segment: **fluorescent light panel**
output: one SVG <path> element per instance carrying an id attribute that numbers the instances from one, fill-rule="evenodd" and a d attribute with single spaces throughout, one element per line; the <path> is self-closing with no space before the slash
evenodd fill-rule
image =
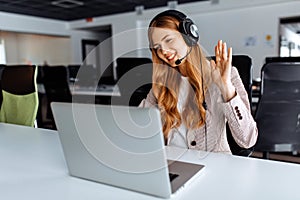
<path id="1" fill-rule="evenodd" d="M 84 5 L 84 3 L 80 1 L 72 0 L 60 0 L 56 1 L 52 1 L 51 4 L 57 6 L 64 8 L 71 8 Z"/>

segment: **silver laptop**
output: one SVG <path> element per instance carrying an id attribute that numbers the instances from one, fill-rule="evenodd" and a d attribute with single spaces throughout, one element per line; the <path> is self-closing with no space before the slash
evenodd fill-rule
<path id="1" fill-rule="evenodd" d="M 70 103 L 61 103 L 53 102 L 51 106 L 70 175 L 81 178 L 107 184 L 164 198 L 168 198 L 179 189 L 202 171 L 204 166 L 202 165 L 167 160 L 164 148 L 164 142 L 159 111 L 155 108 L 143 108 L 119 106 Z"/>

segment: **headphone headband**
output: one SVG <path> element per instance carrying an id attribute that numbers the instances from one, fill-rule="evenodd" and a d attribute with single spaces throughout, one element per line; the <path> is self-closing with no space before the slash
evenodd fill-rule
<path id="1" fill-rule="evenodd" d="M 197 26 L 193 23 L 193 21 L 186 16 L 186 15 L 179 11 L 175 10 L 166 10 L 156 15 L 151 21 L 149 25 L 150 28 L 152 24 L 155 20 L 165 16 L 170 16 L 175 18 L 180 21 L 179 26 L 179 30 L 182 34 L 183 37 L 185 41 L 188 46 L 192 46 L 196 45 L 199 39 L 199 35 Z"/>
<path id="2" fill-rule="evenodd" d="M 156 15 L 151 21 L 149 25 L 149 28 L 153 22 L 159 18 L 165 16 L 170 16 L 174 17 L 180 21 L 182 21 L 186 19 L 188 17 L 185 14 L 176 10 L 168 10 L 164 11 Z"/>

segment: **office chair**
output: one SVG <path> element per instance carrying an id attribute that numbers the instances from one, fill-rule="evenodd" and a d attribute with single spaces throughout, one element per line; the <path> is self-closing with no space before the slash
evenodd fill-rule
<path id="1" fill-rule="evenodd" d="M 36 79 L 37 73 L 36 66 L 22 65 L 16 65 L 12 66 L 7 66 L 3 69 L 1 81 L 3 100 L 1 107 L 0 116 L 0 122 L 10 123 L 29 126 L 34 126 L 36 118 L 39 103 L 36 83 Z"/>
<path id="2" fill-rule="evenodd" d="M 50 106 L 51 102 L 71 102 L 72 100 L 72 96 L 69 87 L 69 81 L 68 71 L 66 67 L 64 66 L 44 66 L 43 68 L 42 66 L 43 72 L 43 82 L 47 99 L 47 118 L 51 121 L 49 122 L 50 126 L 49 128 L 56 129 L 56 127 L 53 116 L 52 111 Z"/>
<path id="3" fill-rule="evenodd" d="M 261 95 L 255 115 L 255 119 L 257 123 L 259 133 L 257 142 L 254 147 L 255 151 L 263 152 L 263 157 L 269 159 L 269 152 L 297 152 L 300 148 L 300 62 L 292 62 L 286 63 L 274 62 L 272 63 L 268 63 L 263 66 L 261 72 Z"/>
<path id="4" fill-rule="evenodd" d="M 2 73 L 3 71 L 6 66 L 7 65 L 1 64 L 0 65 L 0 79 L 1 81 Z"/>
<path id="5" fill-rule="evenodd" d="M 265 63 L 280 62 L 300 62 L 300 57 L 266 57 L 265 59 Z"/>
<path id="6" fill-rule="evenodd" d="M 112 104 L 119 104 L 133 106 L 138 106 L 142 100 L 146 97 L 152 87 L 152 61 L 150 58 L 128 57 L 121 57 L 116 59 L 117 65 L 116 69 L 117 75 L 117 84 L 119 88 L 121 94 L 121 98 L 112 98 Z"/>
<path id="7" fill-rule="evenodd" d="M 252 109 L 252 58 L 246 55 L 233 55 L 232 58 L 232 66 L 236 67 L 238 71 L 246 91 L 248 95 L 248 99 L 250 104 L 250 109 Z M 253 148 L 246 149 L 239 146 L 235 141 L 231 133 L 231 131 L 228 124 L 226 124 L 227 138 L 231 151 L 233 155 L 245 156 L 249 156 L 253 153 Z M 212 56 L 211 59 L 215 60 L 215 56 Z"/>
<path id="8" fill-rule="evenodd" d="M 76 85 L 82 87 L 90 87 L 94 88 L 97 87 L 98 70 L 94 65 L 84 64 L 78 69 L 76 79 Z"/>
<path id="9" fill-rule="evenodd" d="M 77 76 L 79 70 L 81 65 L 69 65 L 67 66 L 69 77 L 69 82 L 73 82 L 73 83 L 78 81 Z"/>

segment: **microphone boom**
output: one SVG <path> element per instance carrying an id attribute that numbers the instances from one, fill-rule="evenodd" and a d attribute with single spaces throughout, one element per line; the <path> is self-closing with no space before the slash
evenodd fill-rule
<path id="1" fill-rule="evenodd" d="M 190 47 L 190 49 L 188 53 L 183 57 L 176 60 L 175 63 L 176 65 L 180 65 L 183 59 L 187 57 L 191 52 L 192 51 L 192 47 Z"/>

